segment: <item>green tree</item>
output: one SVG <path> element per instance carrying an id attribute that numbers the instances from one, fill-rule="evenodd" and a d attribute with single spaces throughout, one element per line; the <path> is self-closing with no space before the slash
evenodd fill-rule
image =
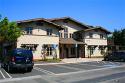
<path id="1" fill-rule="evenodd" d="M 117 45 L 121 46 L 125 46 L 125 29 L 121 29 L 123 30 L 116 30 L 113 32 L 113 36 L 114 44 Z"/>
<path id="2" fill-rule="evenodd" d="M 2 50 L 5 48 L 3 48 L 3 44 L 7 42 L 8 43 L 12 42 L 16 42 L 17 38 L 21 36 L 22 32 L 21 31 L 17 25 L 16 22 L 9 22 L 8 18 L 6 16 L 5 18 L 0 20 L 0 50 L 2 54 Z"/>

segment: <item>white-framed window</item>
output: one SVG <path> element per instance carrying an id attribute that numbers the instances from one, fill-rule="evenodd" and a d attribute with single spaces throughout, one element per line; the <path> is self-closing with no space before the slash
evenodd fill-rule
<path id="1" fill-rule="evenodd" d="M 104 35 L 102 34 L 100 34 L 100 39 L 103 39 L 104 37 Z"/>
<path id="2" fill-rule="evenodd" d="M 62 37 L 62 33 L 60 31 L 59 36 L 61 39 Z"/>
<path id="3" fill-rule="evenodd" d="M 33 27 L 27 27 L 25 28 L 26 34 L 32 34 Z"/>
<path id="4" fill-rule="evenodd" d="M 64 33 L 64 38 L 68 38 L 68 33 Z"/>
<path id="5" fill-rule="evenodd" d="M 69 33 L 70 38 L 72 38 L 73 34 L 71 33 Z"/>
<path id="6" fill-rule="evenodd" d="M 93 38 L 93 33 L 89 33 L 89 38 Z"/>
<path id="7" fill-rule="evenodd" d="M 21 44 L 21 48 L 30 49 L 28 50 L 36 51 L 36 50 L 38 46 L 38 44 Z"/>
<path id="8" fill-rule="evenodd" d="M 47 36 L 48 35 L 52 35 L 52 29 L 46 29 Z"/>

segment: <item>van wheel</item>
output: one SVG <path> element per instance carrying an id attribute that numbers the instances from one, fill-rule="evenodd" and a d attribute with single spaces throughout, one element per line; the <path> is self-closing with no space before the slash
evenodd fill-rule
<path id="1" fill-rule="evenodd" d="M 12 72 L 12 71 L 9 65 L 7 67 L 7 72 L 10 72 L 8 73 Z"/>
<path id="2" fill-rule="evenodd" d="M 32 70 L 32 68 L 27 68 L 27 72 L 31 72 Z"/>
<path id="3" fill-rule="evenodd" d="M 2 62 L 1 64 L 1 68 L 5 68 L 5 66 Z"/>

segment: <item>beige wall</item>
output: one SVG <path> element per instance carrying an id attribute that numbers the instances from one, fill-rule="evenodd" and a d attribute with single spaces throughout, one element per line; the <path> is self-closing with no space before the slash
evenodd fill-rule
<path id="1" fill-rule="evenodd" d="M 84 40 L 87 45 L 85 47 L 85 56 L 88 57 L 90 56 L 90 53 L 88 49 L 87 48 L 88 46 L 93 45 L 93 46 L 96 45 L 96 47 L 93 54 L 92 53 L 91 57 L 103 57 L 102 53 L 101 55 L 101 49 L 100 51 L 99 46 L 107 46 L 107 36 L 105 32 L 99 31 L 98 32 L 92 31 L 88 31 L 90 32 L 86 32 L 85 35 L 85 39 Z M 93 38 L 91 38 L 89 37 L 89 33 L 92 33 L 93 34 Z M 103 34 L 104 38 L 102 39 L 100 39 L 100 34 Z M 105 53 L 107 49 L 105 47 Z"/>
<path id="2" fill-rule="evenodd" d="M 58 59 L 59 57 L 59 47 L 58 49 L 59 46 L 59 36 L 58 32 L 59 34 L 59 29 L 55 28 L 56 27 L 46 23 L 44 23 L 43 26 L 38 26 L 34 24 L 36 23 L 26 23 L 19 26 L 23 29 L 22 30 L 25 30 L 26 27 L 33 27 L 33 31 L 31 32 L 34 34 L 30 35 L 25 35 L 25 31 L 24 31 L 24 35 L 22 35 L 22 36 L 18 38 L 17 43 L 17 48 L 20 48 L 21 44 L 38 44 L 38 48 L 37 46 L 36 51 L 33 52 L 34 58 L 35 59 L 42 59 L 43 57 L 42 58 L 43 55 L 41 53 L 42 45 L 45 44 L 54 44 L 58 45 L 57 49 L 56 47 L 57 55 Z M 46 33 L 46 29 L 50 29 L 49 28 L 53 29 L 53 31 L 52 36 L 47 36 Z"/>
<path id="3" fill-rule="evenodd" d="M 67 22 L 69 23 L 65 23 L 61 20 L 57 21 L 54 22 L 67 28 L 68 28 L 68 39 L 70 36 L 69 34 L 72 33 L 72 34 L 77 31 L 85 29 L 83 28 L 79 25 L 74 22 L 70 21 Z M 63 39 L 64 37 L 64 30 L 59 31 L 63 34 Z"/>
<path id="4" fill-rule="evenodd" d="M 33 27 L 33 35 L 46 35 L 46 29 L 52 29 L 53 31 L 52 37 L 53 36 L 59 36 L 59 29 L 58 29 L 54 26 L 51 25 L 47 23 L 44 23 L 43 26 L 38 26 L 33 22 L 31 23 L 25 23 L 21 25 L 20 25 L 23 31 L 24 30 L 25 30 L 26 27 Z M 24 32 L 25 34 L 25 31 Z"/>
<path id="5" fill-rule="evenodd" d="M 89 33 L 93 33 L 93 38 L 100 39 L 100 34 L 103 34 L 105 40 L 106 38 L 107 40 L 107 36 L 105 32 L 101 31 L 95 32 L 97 31 L 87 31 L 89 32 L 85 32 L 85 38 L 89 38 Z"/>

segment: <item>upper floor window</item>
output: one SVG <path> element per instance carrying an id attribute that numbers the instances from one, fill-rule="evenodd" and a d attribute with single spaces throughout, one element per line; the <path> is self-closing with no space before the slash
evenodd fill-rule
<path id="1" fill-rule="evenodd" d="M 100 34 L 100 39 L 103 39 L 104 38 L 103 34 Z"/>
<path id="2" fill-rule="evenodd" d="M 73 34 L 71 32 L 69 35 L 71 39 L 73 35 Z"/>
<path id="3" fill-rule="evenodd" d="M 64 38 L 68 38 L 68 33 L 64 33 Z"/>
<path id="4" fill-rule="evenodd" d="M 61 39 L 62 37 L 62 33 L 60 31 L 59 36 Z"/>
<path id="5" fill-rule="evenodd" d="M 46 29 L 47 35 L 52 35 L 52 29 Z"/>
<path id="6" fill-rule="evenodd" d="M 93 34 L 91 33 L 89 33 L 89 38 L 93 38 Z"/>
<path id="7" fill-rule="evenodd" d="M 68 32 L 68 28 L 64 28 L 64 32 Z"/>
<path id="8" fill-rule="evenodd" d="M 25 28 L 26 34 L 32 34 L 32 32 L 33 28 L 31 27 L 27 27 Z"/>

